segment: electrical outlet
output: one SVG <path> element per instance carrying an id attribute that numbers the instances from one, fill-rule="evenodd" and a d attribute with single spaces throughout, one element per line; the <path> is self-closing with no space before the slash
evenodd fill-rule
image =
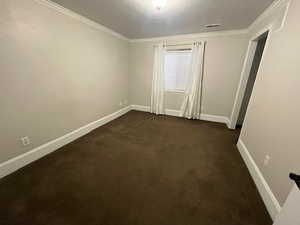
<path id="1" fill-rule="evenodd" d="M 123 102 L 121 101 L 120 100 L 119 106 L 122 107 L 123 106 Z"/>
<path id="2" fill-rule="evenodd" d="M 268 165 L 271 158 L 269 155 L 266 155 L 264 160 L 263 165 L 266 166 Z"/>
<path id="3" fill-rule="evenodd" d="M 128 103 L 127 99 L 124 100 L 124 105 L 127 105 Z"/>
<path id="4" fill-rule="evenodd" d="M 21 140 L 23 146 L 27 146 L 30 145 L 31 142 L 30 141 L 29 137 L 22 137 Z"/>

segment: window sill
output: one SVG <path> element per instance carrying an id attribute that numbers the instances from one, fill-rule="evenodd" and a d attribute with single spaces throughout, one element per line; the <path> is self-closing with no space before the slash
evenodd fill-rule
<path id="1" fill-rule="evenodd" d="M 174 93 L 180 93 L 184 94 L 186 92 L 183 90 L 165 90 L 165 92 Z"/>

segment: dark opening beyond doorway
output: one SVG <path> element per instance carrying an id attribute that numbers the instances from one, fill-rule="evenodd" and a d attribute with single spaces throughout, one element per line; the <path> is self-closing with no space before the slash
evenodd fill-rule
<path id="1" fill-rule="evenodd" d="M 247 110 L 250 99 L 253 89 L 257 74 L 261 61 L 268 35 L 268 31 L 262 35 L 256 40 L 257 44 L 254 57 L 253 60 L 246 88 L 238 118 L 237 123 L 237 127 L 241 127 L 243 124 Z"/>

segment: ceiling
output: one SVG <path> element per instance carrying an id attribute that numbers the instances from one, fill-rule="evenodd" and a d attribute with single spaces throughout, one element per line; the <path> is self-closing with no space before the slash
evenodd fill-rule
<path id="1" fill-rule="evenodd" d="M 99 23 L 131 39 L 158 37 L 182 34 L 186 34 L 226 30 L 243 29 L 248 27 L 274 0 L 169 0 L 164 8 L 160 10 L 155 9 L 151 0 L 52 0 L 60 5 L 86 17 Z M 204 28 L 205 24 L 219 23 L 223 26 L 216 28 Z"/>

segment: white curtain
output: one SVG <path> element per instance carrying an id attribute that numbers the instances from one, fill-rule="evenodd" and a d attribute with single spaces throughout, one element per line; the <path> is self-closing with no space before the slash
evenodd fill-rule
<path id="1" fill-rule="evenodd" d="M 202 86 L 203 70 L 204 48 L 204 42 L 198 42 L 193 44 L 192 51 L 192 56 L 190 68 L 188 75 L 189 76 L 187 86 L 185 91 L 185 95 L 182 106 L 181 107 L 181 111 L 180 113 L 182 117 L 185 117 L 189 119 L 200 119 L 201 113 L 201 108 Z"/>
<path id="2" fill-rule="evenodd" d="M 152 90 L 151 101 L 151 105 L 150 109 L 151 113 L 160 114 L 165 114 L 164 105 L 164 91 L 165 87 L 164 82 L 164 67 L 165 49 L 164 44 L 159 44 L 154 46 L 154 60 L 153 71 Z"/>

